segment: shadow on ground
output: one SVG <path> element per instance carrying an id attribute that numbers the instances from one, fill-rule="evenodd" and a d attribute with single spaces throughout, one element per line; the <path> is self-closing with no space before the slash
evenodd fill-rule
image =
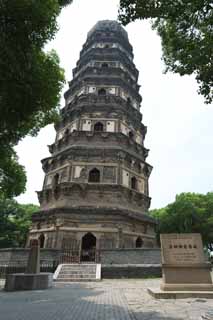
<path id="1" fill-rule="evenodd" d="M 116 288 L 116 281 L 113 285 L 105 286 L 100 283 L 98 285 L 90 283 L 91 284 L 76 283 L 60 285 L 49 290 L 33 291 L 9 292 L 0 291 L 0 319 L 3 320 L 85 320 L 169 320 L 183 320 L 183 317 L 172 317 L 164 316 L 163 313 L 154 311 L 136 311 L 132 312 L 129 307 L 124 292 L 124 288 Z"/>

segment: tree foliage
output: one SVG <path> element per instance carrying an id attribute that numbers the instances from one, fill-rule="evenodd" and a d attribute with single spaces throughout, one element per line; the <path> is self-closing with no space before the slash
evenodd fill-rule
<path id="1" fill-rule="evenodd" d="M 163 59 L 166 65 L 166 71 L 170 71 L 184 75 L 194 74 L 199 85 L 198 92 L 204 96 L 206 103 L 211 103 L 213 98 L 212 92 L 213 78 L 213 49 L 212 45 L 213 37 L 213 4 L 211 0 L 152 0 L 148 1 L 144 0 L 120 0 L 119 20 L 125 25 L 137 19 L 152 19 L 153 28 L 156 29 L 161 38 L 163 51 Z"/>
<path id="2" fill-rule="evenodd" d="M 182 193 L 179 195 L 177 195 L 175 201 L 164 208 L 151 210 L 150 214 L 157 219 L 158 223 L 157 230 L 158 241 L 160 233 L 201 233 L 203 240 L 204 244 L 211 250 L 213 250 L 213 191 L 205 195 L 201 194 L 191 193 Z"/>
<path id="3" fill-rule="evenodd" d="M 0 2 L 0 115 L 0 149 L 1 153 L 0 170 L 0 189 L 6 194 L 9 182 L 10 181 L 22 179 L 19 185 L 23 185 L 25 175 L 22 167 L 18 164 L 16 155 L 12 148 L 24 137 L 28 134 L 34 135 L 38 133 L 39 129 L 53 122 L 57 119 L 60 96 L 60 92 L 64 83 L 64 72 L 59 65 L 59 59 L 55 51 L 47 53 L 43 50 L 46 43 L 53 39 L 58 29 L 57 18 L 63 6 L 73 2 L 70 0 L 5 0 Z M 5 181 L 7 181 L 7 186 L 5 190 Z M 17 189 L 13 193 L 17 196 Z M 19 192 L 25 189 L 19 188 Z M 15 185 L 11 184 L 10 189 Z"/>
<path id="4" fill-rule="evenodd" d="M 35 205 L 31 204 L 27 204 L 25 205 L 19 204 L 14 200 L 10 199 L 6 199 L 0 198 L 0 248 L 13 247 L 24 247 L 26 242 L 28 231 L 29 233 L 29 228 L 31 224 L 31 220 L 32 214 L 36 211 L 38 211 L 39 207 Z"/>

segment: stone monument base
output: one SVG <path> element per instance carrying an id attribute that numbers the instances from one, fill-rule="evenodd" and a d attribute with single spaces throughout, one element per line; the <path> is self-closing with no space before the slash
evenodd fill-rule
<path id="1" fill-rule="evenodd" d="M 190 283 L 176 284 L 177 283 L 171 284 L 171 283 L 169 284 L 163 283 L 160 285 L 160 289 L 163 291 L 213 291 L 213 285 L 211 284 L 188 284 Z"/>
<path id="2" fill-rule="evenodd" d="M 213 285 L 211 275 L 211 264 L 207 262 L 204 263 L 184 265 L 183 266 L 179 266 L 168 264 L 162 264 L 163 270 L 163 280 L 159 288 L 163 291 L 199 291 L 197 292 L 204 291 L 213 291 Z"/>
<path id="3" fill-rule="evenodd" d="M 194 298 L 213 299 L 213 291 L 164 291 L 159 288 L 148 288 L 147 290 L 149 294 L 153 297 L 157 299 L 179 299 Z"/>
<path id="4" fill-rule="evenodd" d="M 53 279 L 53 275 L 52 273 L 48 273 L 28 274 L 21 273 L 17 274 L 9 274 L 6 276 L 5 291 L 10 291 L 31 290 L 36 290 L 47 289 L 52 287 Z"/>

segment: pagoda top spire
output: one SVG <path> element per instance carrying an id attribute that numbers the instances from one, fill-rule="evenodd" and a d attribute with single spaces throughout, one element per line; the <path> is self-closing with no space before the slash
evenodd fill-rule
<path id="1" fill-rule="evenodd" d="M 108 32 L 114 32 L 118 33 L 122 36 L 128 41 L 128 35 L 126 31 L 121 25 L 118 21 L 114 20 L 101 20 L 100 22 L 99 20 L 89 32 L 88 31 L 87 38 L 91 37 L 93 33 L 100 31 L 103 32 L 103 31 Z"/>

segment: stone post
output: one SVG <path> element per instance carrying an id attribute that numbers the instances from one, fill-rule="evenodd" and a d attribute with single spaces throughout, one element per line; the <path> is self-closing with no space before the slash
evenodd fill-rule
<path id="1" fill-rule="evenodd" d="M 28 260 L 26 271 L 27 274 L 36 274 L 40 273 L 40 246 L 39 241 L 35 239 L 36 240 L 32 240 Z"/>

